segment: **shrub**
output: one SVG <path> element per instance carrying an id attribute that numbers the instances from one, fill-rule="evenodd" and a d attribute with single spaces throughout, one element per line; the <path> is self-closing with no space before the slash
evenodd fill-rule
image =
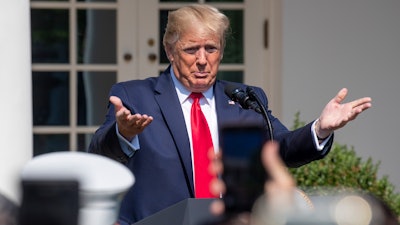
<path id="1" fill-rule="evenodd" d="M 346 145 L 342 145 L 335 142 L 332 147 L 331 152 L 323 159 L 312 162 L 299 168 L 293 168 L 289 169 L 296 181 L 298 186 L 302 189 L 306 190 L 310 194 L 316 193 L 320 194 L 324 194 L 324 190 L 328 188 L 333 188 L 339 192 L 349 190 L 358 190 L 372 194 L 380 199 L 387 204 L 390 209 L 398 216 L 400 216 L 400 193 L 395 193 L 395 187 L 388 179 L 388 175 L 378 178 L 377 173 L 381 162 L 376 163 L 370 158 L 364 160 L 356 154 L 353 147 L 350 148 Z M 299 120 L 300 113 L 296 113 L 294 123 L 293 130 L 306 124 Z"/>

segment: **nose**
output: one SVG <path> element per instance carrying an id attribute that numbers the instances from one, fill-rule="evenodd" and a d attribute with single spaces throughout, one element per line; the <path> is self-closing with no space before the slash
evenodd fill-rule
<path id="1" fill-rule="evenodd" d="M 204 48 L 200 48 L 197 52 L 196 55 L 197 63 L 203 65 L 207 63 L 207 53 Z"/>

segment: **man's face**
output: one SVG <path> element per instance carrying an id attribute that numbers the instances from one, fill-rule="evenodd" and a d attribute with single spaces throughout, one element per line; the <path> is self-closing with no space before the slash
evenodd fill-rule
<path id="1" fill-rule="evenodd" d="M 167 51 L 167 54 L 172 64 L 175 75 L 180 82 L 191 92 L 203 92 L 210 88 L 215 82 L 220 62 L 222 58 L 222 53 L 220 37 L 214 34 L 207 32 L 199 26 L 194 25 L 192 29 L 183 34 L 173 48 Z"/>

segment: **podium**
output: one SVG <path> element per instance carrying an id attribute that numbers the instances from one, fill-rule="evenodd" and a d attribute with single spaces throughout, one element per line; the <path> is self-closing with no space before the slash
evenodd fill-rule
<path id="1" fill-rule="evenodd" d="M 209 208 L 210 204 L 214 199 L 198 199 L 190 198 L 181 201 L 148 217 L 133 224 L 134 225 L 189 225 L 200 225 L 207 221 L 216 218 L 210 212 Z"/>

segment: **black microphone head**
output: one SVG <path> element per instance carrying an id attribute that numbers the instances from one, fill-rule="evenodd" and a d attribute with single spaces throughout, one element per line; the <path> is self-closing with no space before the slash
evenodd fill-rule
<path id="1" fill-rule="evenodd" d="M 249 97 L 246 92 L 239 87 L 232 84 L 228 84 L 225 88 L 225 93 L 228 97 L 234 101 L 239 103 L 243 108 L 247 109 L 249 108 L 246 101 L 250 98 Z"/>
<path id="2" fill-rule="evenodd" d="M 234 100 L 234 93 L 238 91 L 239 89 L 238 87 L 232 84 L 228 84 L 227 86 L 226 84 L 224 91 L 227 96 L 231 99 Z"/>

